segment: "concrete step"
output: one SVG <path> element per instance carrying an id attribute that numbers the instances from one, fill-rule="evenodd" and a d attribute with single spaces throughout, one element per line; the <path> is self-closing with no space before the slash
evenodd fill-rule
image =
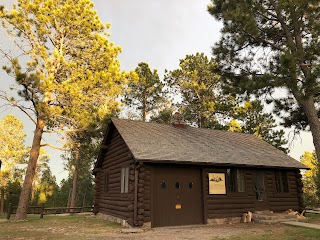
<path id="1" fill-rule="evenodd" d="M 273 214 L 273 211 L 267 210 L 264 210 L 260 211 L 255 211 L 254 214 Z"/>
<path id="2" fill-rule="evenodd" d="M 297 222 L 300 220 L 298 219 L 292 219 L 278 218 L 280 219 L 264 220 L 260 220 L 262 219 L 256 220 L 258 219 L 254 220 L 254 222 L 259 223 L 269 224 L 273 224 L 285 222 Z"/>
<path id="3" fill-rule="evenodd" d="M 288 222 L 283 222 L 283 224 L 285 224 L 290 225 L 303 227 L 316 229 L 320 229 L 320 225 L 318 224 L 305 223 L 301 222 L 294 222 L 290 221 Z"/>
<path id="4" fill-rule="evenodd" d="M 276 213 L 270 214 L 255 214 L 254 212 L 253 217 L 253 219 L 256 220 L 269 220 L 286 219 L 295 219 L 298 218 L 294 215 L 286 214 L 274 214 Z"/>

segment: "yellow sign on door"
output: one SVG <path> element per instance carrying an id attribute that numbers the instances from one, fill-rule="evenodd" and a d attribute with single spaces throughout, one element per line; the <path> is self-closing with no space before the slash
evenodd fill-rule
<path id="1" fill-rule="evenodd" d="M 175 208 L 177 209 L 181 209 L 181 204 L 176 204 Z"/>

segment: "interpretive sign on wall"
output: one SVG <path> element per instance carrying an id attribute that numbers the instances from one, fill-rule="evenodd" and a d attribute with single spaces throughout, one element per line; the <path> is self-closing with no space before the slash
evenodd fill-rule
<path id="1" fill-rule="evenodd" d="M 210 173 L 208 174 L 209 180 L 209 194 L 226 194 L 225 173 Z"/>

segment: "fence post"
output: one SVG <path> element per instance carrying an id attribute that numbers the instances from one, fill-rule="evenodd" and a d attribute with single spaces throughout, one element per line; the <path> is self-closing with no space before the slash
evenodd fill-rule
<path id="1" fill-rule="evenodd" d="M 10 217 L 12 210 L 12 202 L 11 204 L 10 202 L 8 207 L 6 219 L 9 220 L 10 218 Z"/>
<path id="2" fill-rule="evenodd" d="M 40 219 L 42 219 L 44 214 L 44 203 L 41 204 L 40 213 Z"/>

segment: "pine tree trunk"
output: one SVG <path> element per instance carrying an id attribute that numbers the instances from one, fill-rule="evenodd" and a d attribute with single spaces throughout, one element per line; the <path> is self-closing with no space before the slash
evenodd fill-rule
<path id="1" fill-rule="evenodd" d="M 75 167 L 73 177 L 72 191 L 71 194 L 70 208 L 74 208 L 76 205 L 77 187 L 78 178 L 79 168 L 79 161 L 80 156 L 79 152 L 80 147 L 79 146 L 81 144 L 78 144 L 78 147 L 76 150 L 75 159 Z M 73 214 L 74 210 L 74 209 L 72 209 L 71 211 Z"/>
<path id="2" fill-rule="evenodd" d="M 35 196 L 35 187 L 36 175 L 35 173 L 34 179 L 32 184 L 31 197 L 31 204 L 34 200 Z"/>
<path id="3" fill-rule="evenodd" d="M 70 189 L 69 188 L 68 199 L 67 206 L 69 209 L 70 205 L 71 199 L 72 185 Z"/>
<path id="4" fill-rule="evenodd" d="M 0 209 L 0 213 L 3 214 L 4 212 L 4 197 L 5 191 L 4 193 L 4 189 L 2 186 L 1 191 L 1 201 L 0 199 L 1 203 L 0 201 L 1 206 Z"/>
<path id="5" fill-rule="evenodd" d="M 0 213 L 3 214 L 4 212 L 4 195 L 5 193 L 4 188 L 6 187 L 4 187 L 6 183 L 6 181 L 3 175 L 1 178 L 1 187 L 2 185 L 1 190 L 1 197 L 0 202 L 1 206 L 0 209 Z"/>
<path id="6" fill-rule="evenodd" d="M 310 128 L 312 134 L 313 140 L 314 145 L 318 161 L 319 168 L 320 166 L 320 123 L 315 106 L 315 102 L 314 102 L 313 98 L 308 98 L 302 102 L 302 105 L 305 113 L 307 117 Z"/>
<path id="7" fill-rule="evenodd" d="M 38 158 L 39 156 L 41 140 L 45 124 L 43 120 L 42 119 L 38 117 L 37 119 L 36 128 L 34 132 L 34 134 L 33 141 L 30 153 L 26 174 L 23 185 L 19 200 L 19 202 L 16 215 L 16 220 L 25 220 L 27 216 L 29 201 L 32 188 L 32 185 L 35 174 Z"/>

